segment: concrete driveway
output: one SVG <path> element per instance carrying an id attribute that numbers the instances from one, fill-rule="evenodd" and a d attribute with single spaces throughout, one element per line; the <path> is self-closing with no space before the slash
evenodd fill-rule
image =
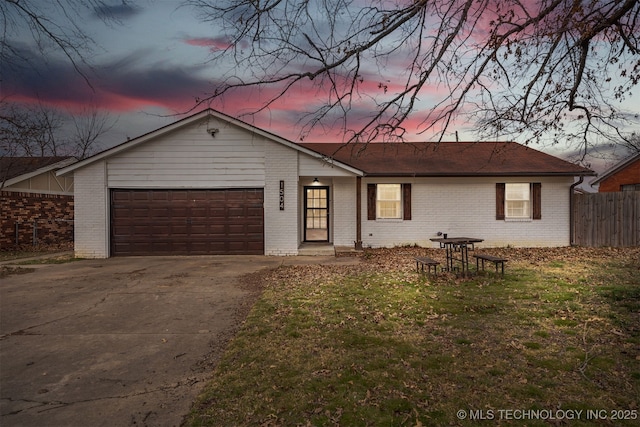
<path id="1" fill-rule="evenodd" d="M 217 257 L 143 257 L 80 261 L 59 265 L 34 266 L 32 272 L 0 278 L 0 426 L 178 426 L 188 412 L 191 404 L 204 385 L 225 347 L 260 292 L 248 281 L 239 279 L 242 275 L 289 262 L 304 262 L 299 259 L 251 256 L 221 256 Z M 308 262 L 335 262 L 341 258 L 313 257 Z"/>

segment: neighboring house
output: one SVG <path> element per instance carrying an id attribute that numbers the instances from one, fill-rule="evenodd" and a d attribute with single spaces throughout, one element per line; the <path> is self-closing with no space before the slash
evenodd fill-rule
<path id="1" fill-rule="evenodd" d="M 0 165 L 0 250 L 7 250 L 26 245 L 41 244 L 64 244 L 73 242 L 73 177 L 60 177 L 55 175 L 58 169 L 68 166 L 77 160 L 72 157 L 1 157 Z"/>
<path id="2" fill-rule="evenodd" d="M 639 153 L 620 162 L 605 172 L 590 184 L 593 186 L 599 185 L 598 192 L 638 191 L 640 191 L 640 153 Z"/>
<path id="3" fill-rule="evenodd" d="M 243 254 L 296 255 L 306 243 L 322 243 L 338 246 L 387 247 L 397 245 L 434 246 L 430 240 L 440 232 L 455 236 L 482 237 L 486 246 L 564 246 L 570 243 L 570 202 L 575 176 L 595 174 L 590 170 L 512 142 L 496 143 L 328 144 L 295 143 L 221 113 L 208 109 L 59 170 L 58 176 L 75 176 L 75 248 L 77 256 L 102 258 L 117 255 L 180 254 Z"/>

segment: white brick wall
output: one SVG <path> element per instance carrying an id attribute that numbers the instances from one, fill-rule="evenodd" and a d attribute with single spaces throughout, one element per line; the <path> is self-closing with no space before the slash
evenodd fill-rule
<path id="1" fill-rule="evenodd" d="M 298 153 L 291 149 L 280 144 L 267 141 L 265 145 L 265 179 L 264 202 L 265 234 L 265 255 L 297 255 L 298 251 L 299 237 L 298 204 Z M 279 203 L 280 179 L 285 182 L 285 209 L 281 211 Z"/>
<path id="2" fill-rule="evenodd" d="M 86 167 L 74 171 L 74 190 L 75 194 L 74 201 L 75 237 L 74 248 L 76 257 L 87 258 L 105 258 L 109 257 L 108 240 L 109 225 L 108 220 L 108 194 L 106 186 L 106 170 L 104 161 L 99 161 Z"/>
<path id="3" fill-rule="evenodd" d="M 425 247 L 436 246 L 429 239 L 435 237 L 438 231 L 454 236 L 476 237 L 485 239 L 482 246 L 548 247 L 569 245 L 569 188 L 572 182 L 571 178 L 420 178 L 362 179 L 362 235 L 364 247 L 387 247 L 416 244 Z M 542 220 L 519 222 L 499 221 L 495 219 L 495 182 L 542 182 Z M 368 221 L 366 206 L 367 200 L 366 187 L 367 183 L 412 183 L 412 221 L 384 220 Z M 350 197 L 356 197 L 354 188 Z M 348 199 L 350 195 L 344 195 L 343 198 Z"/>
<path id="4" fill-rule="evenodd" d="M 483 237 L 485 246 L 511 246 L 525 247 L 548 246 L 565 246 L 569 244 L 569 190 L 572 178 L 536 178 L 363 178 L 361 191 L 362 213 L 362 238 L 364 247 L 388 247 L 404 245 L 436 246 L 429 239 L 435 237 L 438 231 L 454 236 Z M 248 187 L 264 187 L 265 255 L 297 255 L 303 227 L 302 187 L 314 178 L 310 175 L 299 178 L 302 168 L 308 173 L 331 172 L 331 168 L 316 165 L 304 155 L 284 145 L 251 134 L 243 146 L 244 158 L 251 166 L 253 179 L 242 183 Z M 114 183 L 125 187 L 154 186 L 154 182 L 141 180 L 138 169 L 125 169 L 131 162 L 123 152 L 118 158 L 98 161 L 75 171 L 75 249 L 77 257 L 104 258 L 109 257 L 109 192 L 107 182 L 107 167 L 121 166 L 122 173 Z M 495 219 L 495 182 L 542 182 L 542 220 L 522 222 L 499 221 Z M 331 240 L 337 246 L 353 246 L 356 236 L 356 177 L 324 176 L 323 183 L 331 187 Z M 367 183 L 412 183 L 412 220 L 367 220 Z M 168 187 L 193 186 L 213 189 L 224 182 L 214 174 L 207 175 L 196 169 L 178 169 L 164 185 Z M 185 133 L 192 136 L 180 146 L 184 148 L 194 144 L 213 144 L 211 137 L 201 138 L 194 128 Z M 285 184 L 285 210 L 279 208 L 281 179 Z M 226 136 L 236 141 L 241 141 L 240 132 L 225 135 L 221 130 L 217 144 Z M 135 182 L 128 182 L 124 169 L 137 173 Z M 209 147 L 211 161 L 216 160 L 217 147 Z M 151 161 L 151 173 L 155 173 L 156 157 Z M 240 155 L 235 153 L 234 162 L 241 165 Z M 142 147 L 153 153 L 151 142 L 149 146 Z M 204 168 L 212 167 L 209 163 L 203 164 Z M 144 156 L 134 157 L 142 162 Z M 220 155 L 228 160 L 232 157 Z"/>
<path id="5" fill-rule="evenodd" d="M 251 144 L 260 157 L 265 158 L 259 174 L 264 174 L 264 182 L 243 183 L 244 187 L 255 186 L 264 187 L 265 251 L 266 255 L 297 255 L 299 242 L 298 204 L 298 153 L 290 148 L 261 138 L 260 140 L 251 139 Z M 107 184 L 108 170 L 112 163 L 117 164 L 118 160 L 99 161 L 75 171 L 76 186 L 75 191 L 75 250 L 77 256 L 89 258 L 107 258 L 109 254 L 109 189 Z M 279 205 L 280 180 L 285 181 L 285 210 L 281 211 Z M 195 187 L 216 188 L 217 181 L 211 180 Z M 135 187 L 157 187 L 155 183 L 151 181 L 144 185 L 137 181 Z M 170 183 L 165 183 L 163 187 L 170 188 L 175 186 L 175 173 Z M 119 181 L 117 187 L 130 187 L 129 182 Z M 126 159 L 124 152 L 119 159 Z M 193 174 L 192 170 L 188 168 L 189 173 Z"/>

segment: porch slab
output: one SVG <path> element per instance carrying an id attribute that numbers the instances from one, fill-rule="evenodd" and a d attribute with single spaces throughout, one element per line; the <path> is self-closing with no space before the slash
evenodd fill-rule
<path id="1" fill-rule="evenodd" d="M 336 255 L 345 255 L 361 253 L 363 251 L 357 249 L 353 246 L 335 246 L 335 251 Z"/>
<path id="2" fill-rule="evenodd" d="M 335 248 L 332 244 L 322 243 L 304 243 L 299 246 L 298 255 L 303 256 L 335 256 L 336 253 Z"/>

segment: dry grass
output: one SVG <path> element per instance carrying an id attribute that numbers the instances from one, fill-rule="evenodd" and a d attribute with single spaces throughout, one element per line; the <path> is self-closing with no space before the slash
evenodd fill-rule
<path id="1" fill-rule="evenodd" d="M 44 245 L 35 246 L 31 245 L 24 245 L 20 247 L 8 249 L 4 248 L 0 248 L 0 261 L 8 261 L 51 254 L 54 254 L 65 251 L 73 251 L 73 243 L 66 243 L 68 244 Z"/>
<path id="2" fill-rule="evenodd" d="M 640 249 L 483 249 L 509 258 L 505 278 L 490 274 L 464 279 L 444 274 L 432 279 L 415 273 L 414 255 L 423 254 L 439 259 L 441 252 L 415 248 L 398 248 L 391 250 L 366 250 L 362 264 L 355 266 L 307 266 L 283 267 L 248 280 L 260 280 L 265 290 L 214 372 L 213 378 L 196 403 L 186 425 L 478 425 L 477 417 L 491 418 L 491 424 L 509 424 L 522 410 L 535 417 L 518 425 L 637 425 L 640 390 Z M 577 419 L 537 420 L 547 414 L 572 416 Z M 612 420 L 616 414 L 633 420 Z M 457 416 L 462 409 L 467 418 Z"/>

